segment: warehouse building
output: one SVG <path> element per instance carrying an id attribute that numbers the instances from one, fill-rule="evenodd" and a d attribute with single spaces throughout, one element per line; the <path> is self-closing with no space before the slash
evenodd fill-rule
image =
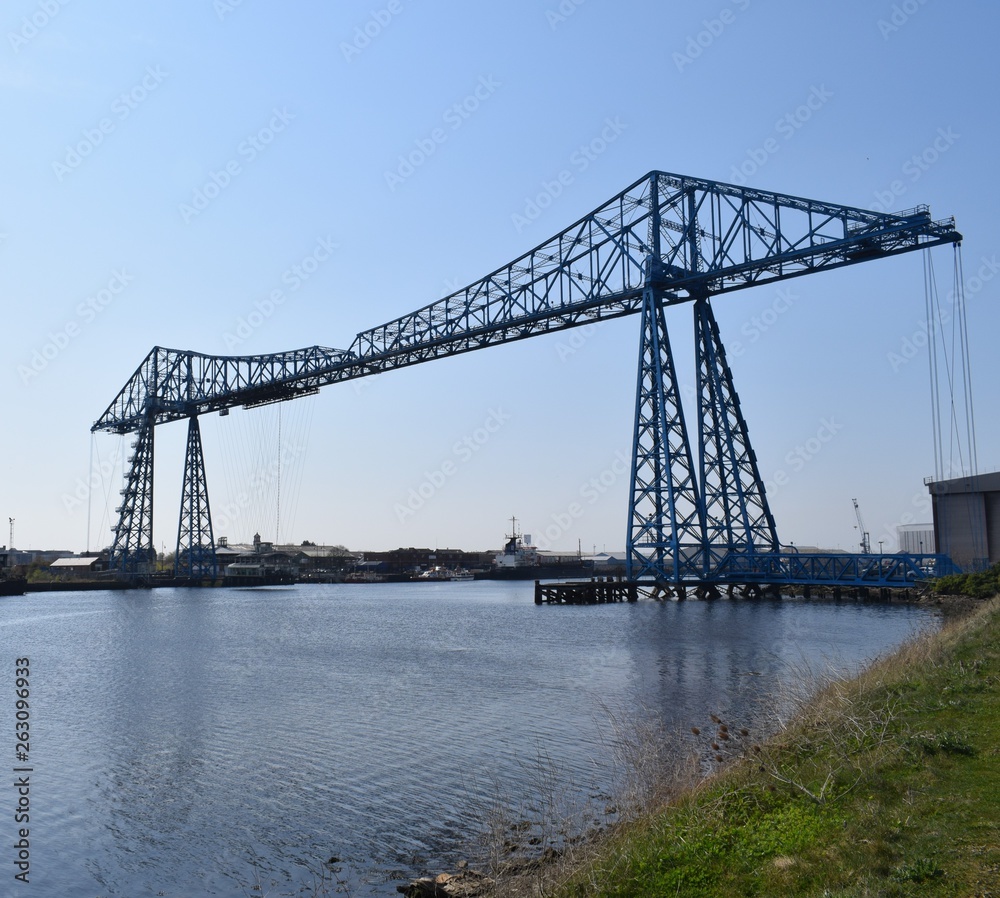
<path id="1" fill-rule="evenodd" d="M 1000 472 L 962 477 L 949 480 L 927 482 L 933 506 L 934 538 L 938 551 L 948 555 L 964 571 L 972 571 L 1000 562 Z"/>

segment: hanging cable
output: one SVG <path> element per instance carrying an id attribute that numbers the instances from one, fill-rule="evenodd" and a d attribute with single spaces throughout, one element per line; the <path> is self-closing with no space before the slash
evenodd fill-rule
<path id="1" fill-rule="evenodd" d="M 970 472 L 973 477 L 978 476 L 978 460 L 971 374 L 971 359 L 968 334 L 964 284 L 964 269 L 961 251 L 961 243 L 954 246 L 955 264 L 955 285 L 954 289 L 955 303 L 960 334 L 963 383 L 967 436 L 969 450 Z"/>
<path id="2" fill-rule="evenodd" d="M 89 554 L 90 550 L 91 526 L 92 500 L 94 485 L 94 470 L 93 460 L 96 435 L 91 431 L 90 440 L 90 446 L 88 468 L 87 495 L 86 549 L 84 554 Z"/>
<path id="3" fill-rule="evenodd" d="M 278 403 L 277 439 L 276 498 L 276 511 L 275 544 L 280 544 L 280 521 L 281 487 L 282 441 L 282 403 Z"/>
<path id="4" fill-rule="evenodd" d="M 947 386 L 948 432 L 948 476 L 965 474 L 967 470 L 963 448 L 964 435 L 960 419 L 965 413 L 960 413 L 956 399 L 956 368 L 961 363 L 962 354 L 959 336 L 958 315 L 942 310 L 932 261 L 930 266 L 930 293 L 931 315 L 928 322 L 928 330 L 933 326 L 941 342 L 941 351 Z M 939 394 L 937 399 L 939 418 L 938 426 L 943 433 L 943 424 L 940 420 L 940 370 L 935 360 L 933 389 Z M 951 335 L 945 335 L 943 327 L 937 327 L 951 322 Z M 964 389 L 964 377 L 962 383 Z"/>
<path id="5" fill-rule="evenodd" d="M 935 282 L 931 249 L 926 249 L 923 255 L 923 264 L 925 295 L 925 312 L 928 334 L 928 353 L 934 462 L 935 480 L 943 480 L 943 456 L 937 351 L 937 330 L 935 312 Z"/>

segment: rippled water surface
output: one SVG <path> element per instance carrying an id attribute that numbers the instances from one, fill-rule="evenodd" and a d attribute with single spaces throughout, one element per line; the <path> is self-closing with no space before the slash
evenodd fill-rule
<path id="1" fill-rule="evenodd" d="M 571 790 L 599 795 L 614 775 L 607 714 L 632 709 L 685 727 L 715 711 L 738 718 L 783 681 L 799 682 L 804 671 L 851 670 L 936 620 L 927 610 L 899 606 L 728 601 L 576 607 L 534 606 L 531 583 L 459 583 L 34 594 L 0 603 L 0 723 L 14 734 L 14 659 L 31 658 L 31 883 L 26 887 L 13 882 L 15 826 L 11 813 L 0 814 L 0 894 L 67 897 L 245 895 L 258 877 L 272 895 L 295 894 L 332 855 L 353 895 L 391 895 L 403 879 L 446 868 L 468 854 L 484 808 L 497 793 L 518 804 L 537 788 L 539 759 Z M 1 760 L 15 767 L 12 736 Z M 17 799 L 9 786 L 5 807 Z"/>

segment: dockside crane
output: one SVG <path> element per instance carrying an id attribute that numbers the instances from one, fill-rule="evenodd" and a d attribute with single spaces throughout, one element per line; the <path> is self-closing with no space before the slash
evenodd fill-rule
<path id="1" fill-rule="evenodd" d="M 868 531 L 865 528 L 858 501 L 855 497 L 852 501 L 858 522 L 856 526 L 859 530 L 861 538 L 860 546 L 862 554 L 870 554 L 870 539 Z"/>

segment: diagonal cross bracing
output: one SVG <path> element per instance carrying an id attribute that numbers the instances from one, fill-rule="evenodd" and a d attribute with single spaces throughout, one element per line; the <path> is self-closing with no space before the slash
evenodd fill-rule
<path id="1" fill-rule="evenodd" d="M 663 303 L 672 304 L 962 239 L 950 221 L 932 221 L 926 206 L 890 215 L 666 172 L 651 172 L 563 231 L 480 280 L 414 312 L 357 334 L 348 351 L 318 347 L 258 356 L 214 356 L 156 347 L 91 429 L 123 433 L 139 429 L 144 412 L 153 412 L 157 423 L 229 407 L 295 398 L 325 385 L 566 328 L 640 312 L 647 279 L 645 260 L 656 249 L 652 274 Z"/>
<path id="2" fill-rule="evenodd" d="M 926 207 L 888 214 L 654 170 L 546 242 L 450 296 L 357 335 L 347 350 L 318 347 L 255 356 L 218 356 L 154 347 L 91 429 L 140 434 L 112 551 L 114 562 L 126 573 L 139 571 L 152 551 L 152 436 L 154 425 L 236 406 L 250 407 L 315 393 L 322 386 L 605 319 L 643 312 L 635 434 L 634 476 L 629 518 L 629 560 L 633 576 L 676 580 L 724 578 L 726 567 L 754 569 L 776 563 L 777 539 L 708 298 L 761 284 L 961 240 L 952 220 L 933 221 Z M 696 301 L 699 366 L 699 468 L 693 467 L 663 315 L 663 306 Z"/>
<path id="3" fill-rule="evenodd" d="M 714 563 L 730 552 L 779 552 L 779 542 L 755 456 L 716 322 L 708 300 L 700 299 L 695 304 L 696 357 L 698 361 L 697 384 L 700 423 L 699 448 L 702 493 L 705 506 L 705 548 Z"/>
<path id="4" fill-rule="evenodd" d="M 175 576 L 198 579 L 207 578 L 214 579 L 217 573 L 217 565 L 199 422 L 198 416 L 192 416 L 189 420 L 185 465 L 175 561 Z"/>
<path id="5" fill-rule="evenodd" d="M 704 517 L 681 404 L 675 369 L 661 302 L 654 289 L 650 289 L 644 298 L 636 406 L 626 569 L 629 579 L 652 578 L 677 582 L 694 577 L 700 579 L 704 572 L 703 538 Z"/>
<path id="6" fill-rule="evenodd" d="M 153 499 L 154 421 L 148 416 L 142 420 L 132 446 L 133 450 L 127 482 L 121 492 L 123 503 L 115 510 L 119 515 L 109 559 L 109 569 L 130 577 L 146 576 L 152 573 L 155 556 L 152 539 Z"/>

